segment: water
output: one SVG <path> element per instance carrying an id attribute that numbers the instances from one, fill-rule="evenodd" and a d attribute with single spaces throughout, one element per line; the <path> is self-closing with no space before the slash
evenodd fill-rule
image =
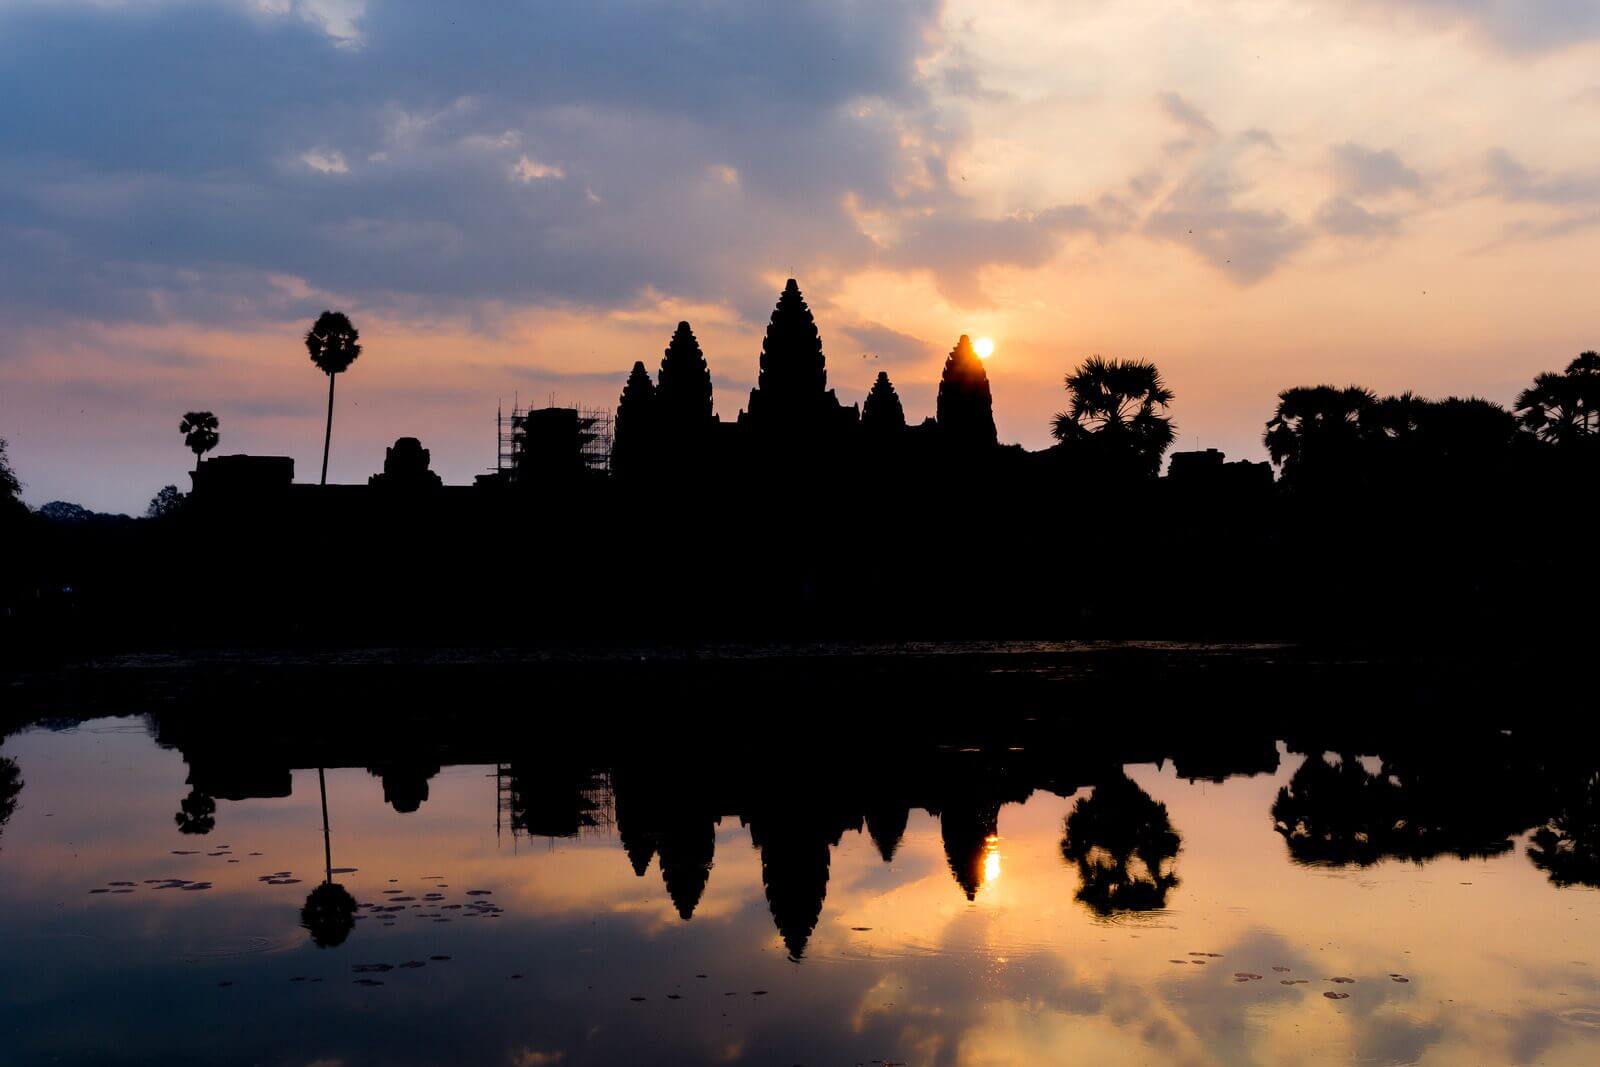
<path id="1" fill-rule="evenodd" d="M 842 1064 L 1181 1063 L 1593 1063 L 1600 1059 L 1600 895 L 1582 882 L 1595 819 L 1586 770 L 1552 772 L 1506 735 L 1432 760 L 1428 743 L 1312 755 L 1272 737 L 1176 759 L 1074 763 L 1028 732 L 976 745 L 941 742 L 833 765 L 778 759 L 725 743 L 703 746 L 704 762 L 569 759 L 537 744 L 498 744 L 487 727 L 396 747 L 397 724 L 331 746 L 360 754 L 325 766 L 328 863 L 317 767 L 293 760 L 294 741 L 252 742 L 159 712 L 23 728 L 0 747 L 24 783 L 0 835 L 0 1011 L 7 1063 L 511 1064 L 664 1063 Z M 312 923 L 302 912 L 330 868 L 358 910 Z"/>

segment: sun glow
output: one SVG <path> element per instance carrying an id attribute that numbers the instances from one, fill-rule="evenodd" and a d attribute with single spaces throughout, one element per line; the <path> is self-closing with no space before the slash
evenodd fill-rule
<path id="1" fill-rule="evenodd" d="M 994 343 L 992 339 L 987 337 L 979 337 L 974 343 L 974 350 L 977 356 L 985 359 L 992 355 L 994 348 Z"/>
<path id="2" fill-rule="evenodd" d="M 988 884 L 998 880 L 1001 874 L 1001 860 L 998 835 L 991 834 L 986 837 L 983 858 L 983 884 Z"/>

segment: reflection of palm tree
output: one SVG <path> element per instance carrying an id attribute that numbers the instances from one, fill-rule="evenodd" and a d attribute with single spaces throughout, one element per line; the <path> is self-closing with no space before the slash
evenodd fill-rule
<path id="1" fill-rule="evenodd" d="M 1167 894 L 1180 883 L 1171 867 L 1181 847 L 1181 837 L 1172 827 L 1165 805 L 1153 799 L 1124 774 L 1120 774 L 1096 786 L 1090 797 L 1079 799 L 1065 821 L 1065 834 L 1061 846 L 1064 858 L 1076 864 L 1082 881 L 1076 898 L 1100 915 L 1164 908 Z"/>
<path id="2" fill-rule="evenodd" d="M 305 335 L 305 343 L 313 363 L 330 378 L 321 484 L 326 484 L 328 458 L 331 441 L 331 426 L 336 375 L 347 370 L 361 352 L 358 331 L 343 312 L 325 310 Z"/>
<path id="3" fill-rule="evenodd" d="M 357 905 L 350 893 L 332 880 L 331 846 L 324 770 L 319 767 L 318 773 L 325 846 L 325 880 L 310 892 L 301 912 L 301 925 L 310 932 L 312 940 L 319 948 L 336 947 L 345 941 L 354 928 Z"/>
<path id="4" fill-rule="evenodd" d="M 184 444 L 196 454 L 197 470 L 204 453 L 214 449 L 220 440 L 219 421 L 216 415 L 209 411 L 193 411 L 185 414 L 180 422 L 179 430 L 184 436 Z"/>
<path id="5" fill-rule="evenodd" d="M 1583 885 L 1600 888 L 1600 774 L 1590 773 L 1576 787 L 1564 792 L 1557 813 L 1535 832 L 1528 848 L 1529 860 L 1549 875 L 1550 881 L 1559 886 Z"/>
<path id="6" fill-rule="evenodd" d="M 1175 432 L 1170 418 L 1162 414 L 1174 398 L 1154 364 L 1143 360 L 1107 360 L 1095 355 L 1067 376 L 1064 382 L 1072 400 L 1068 411 L 1055 415 L 1052 430 L 1054 438 L 1066 444 L 1093 444 L 1110 455 L 1134 459 L 1145 474 L 1154 475 L 1167 448 L 1171 445 Z"/>
<path id="7" fill-rule="evenodd" d="M 183 834 L 204 835 L 210 833 L 215 827 L 216 802 L 212 797 L 196 789 L 191 789 L 190 793 L 180 802 L 180 809 L 174 816 L 178 831 Z"/>
<path id="8" fill-rule="evenodd" d="M 1319 755 L 1309 756 L 1278 793 L 1271 814 L 1295 862 L 1312 865 L 1367 866 L 1389 857 L 1421 863 L 1445 855 L 1479 859 L 1505 853 L 1513 847 L 1511 837 L 1538 821 L 1535 782 L 1525 779 L 1528 769 L 1496 760 L 1485 764 L 1490 755 L 1404 753 L 1394 759 L 1385 758 L 1376 772 L 1369 771 L 1355 755 L 1346 753 L 1331 761 Z M 1506 785 L 1503 795 L 1484 788 L 1490 779 Z"/>

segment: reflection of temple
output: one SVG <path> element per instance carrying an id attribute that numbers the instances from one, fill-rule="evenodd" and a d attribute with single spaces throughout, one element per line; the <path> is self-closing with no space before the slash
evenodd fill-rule
<path id="1" fill-rule="evenodd" d="M 519 835 L 605 835 L 612 820 L 627 862 L 641 876 L 659 861 L 663 897 L 686 922 L 694 917 L 713 878 L 718 826 L 745 825 L 759 854 L 765 900 L 788 953 L 800 958 L 825 920 L 834 849 L 850 830 L 864 833 L 885 864 L 895 862 L 913 809 L 935 816 L 954 894 L 980 901 L 994 869 L 1007 806 L 1039 790 L 1074 799 L 1060 849 L 1082 904 L 1101 914 L 1165 907 L 1177 885 L 1180 836 L 1165 807 L 1122 771 L 1129 764 L 1175 765 L 1179 777 L 1214 781 L 1271 771 L 1279 760 L 1278 730 L 1246 712 L 1221 730 L 1192 723 L 1157 732 L 1147 726 L 1168 695 L 1141 660 L 1136 679 L 1107 665 L 1073 675 L 1070 705 L 1097 708 L 1114 696 L 1131 712 L 1110 716 L 1042 717 L 1036 709 L 1062 703 L 1061 690 L 1012 656 L 974 682 L 928 658 L 899 669 L 851 659 L 787 673 L 755 661 L 630 669 L 608 660 L 602 704 L 591 671 L 565 668 L 536 674 L 520 663 L 482 691 L 467 691 L 459 673 L 356 672 L 345 690 L 315 671 L 294 691 L 269 678 L 195 693 L 192 673 L 183 675 L 184 701 L 148 698 L 156 740 L 183 753 L 189 787 L 173 792 L 179 827 L 227 826 L 227 801 L 288 796 L 296 771 L 358 768 L 377 777 L 369 787 L 398 813 L 426 810 L 431 779 L 445 766 L 494 767 L 501 823 Z M 1518 833 L 1535 830 L 1527 855 L 1559 885 L 1599 882 L 1596 772 L 1582 745 L 1553 745 L 1530 735 L 1464 729 L 1444 738 L 1385 722 L 1356 730 L 1331 717 L 1307 715 L 1285 739 L 1289 752 L 1314 752 L 1292 774 L 1270 810 L 1292 859 L 1336 865 L 1503 854 Z M 1237 678 L 1177 676 L 1186 700 L 1239 693 Z M 538 713 L 445 714 L 438 707 L 513 707 L 537 692 Z M 1284 687 L 1265 686 L 1261 699 L 1279 699 Z M 1316 685 L 1286 687 L 1316 695 Z"/>

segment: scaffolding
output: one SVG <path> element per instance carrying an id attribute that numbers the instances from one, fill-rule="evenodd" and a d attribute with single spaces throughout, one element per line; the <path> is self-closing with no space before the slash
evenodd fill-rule
<path id="1" fill-rule="evenodd" d="M 496 837 L 499 842 L 503 830 L 509 831 L 514 849 L 521 838 L 548 838 L 552 843 L 559 838 L 582 838 L 610 835 L 614 828 L 615 799 L 609 776 L 595 771 L 562 772 L 539 761 L 496 763 L 494 775 L 496 785 Z"/>
<path id="2" fill-rule="evenodd" d="M 497 456 L 495 473 L 512 481 L 531 469 L 570 469 L 604 474 L 610 470 L 614 418 L 610 409 L 582 406 L 559 406 L 553 395 L 545 408 L 524 408 L 516 398 L 509 413 L 497 405 Z"/>

